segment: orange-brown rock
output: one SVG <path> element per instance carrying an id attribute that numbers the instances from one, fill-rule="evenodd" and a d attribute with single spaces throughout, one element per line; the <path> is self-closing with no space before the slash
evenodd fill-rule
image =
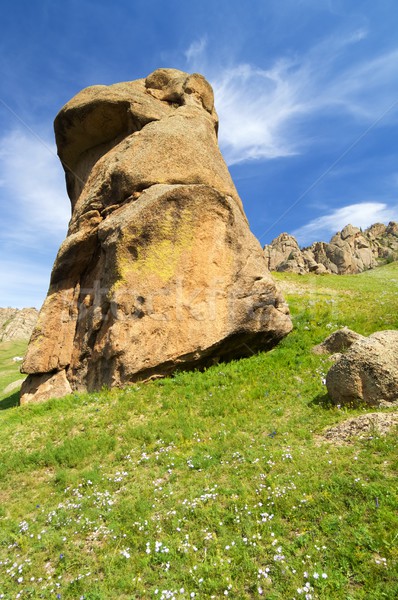
<path id="1" fill-rule="evenodd" d="M 200 74 L 191 75 L 172 69 L 158 69 L 144 80 L 87 88 L 65 105 L 54 122 L 58 152 L 66 172 L 67 186 L 72 205 L 72 215 L 67 237 L 57 254 L 48 292 L 22 368 L 29 375 L 22 389 L 21 402 L 32 402 L 78 390 L 95 390 L 105 386 L 120 386 L 136 380 L 165 375 L 175 370 L 199 367 L 221 360 L 250 355 L 258 350 L 271 348 L 292 329 L 288 308 L 267 269 L 263 252 L 258 242 L 250 232 L 241 202 L 217 144 L 217 120 L 211 87 Z"/>

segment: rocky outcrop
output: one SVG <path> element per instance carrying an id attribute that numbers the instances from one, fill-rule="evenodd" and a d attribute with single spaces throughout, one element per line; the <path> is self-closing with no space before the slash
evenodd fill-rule
<path id="1" fill-rule="evenodd" d="M 318 274 L 328 273 L 339 274 L 355 274 L 375 267 L 386 262 L 398 259 L 398 223 L 390 222 L 388 226 L 378 223 L 373 225 L 363 232 L 358 228 L 348 224 L 344 229 L 333 236 L 329 243 L 321 242 L 316 242 L 307 248 L 300 249 L 295 238 L 289 234 L 283 233 L 273 240 L 270 245 L 263 247 L 269 269 L 277 271 L 288 271 L 302 274 L 310 272 Z"/>
<path id="2" fill-rule="evenodd" d="M 36 308 L 31 308 L 18 309 L 14 308 L 0 308 L 0 342 L 16 340 L 28 340 L 31 335 L 39 314 Z"/>
<path id="3" fill-rule="evenodd" d="M 336 405 L 350 405 L 365 404 L 373 406 L 388 406 L 398 402 L 398 331 L 388 330 L 374 333 L 368 337 L 362 338 L 353 343 L 345 354 L 341 354 L 326 376 L 326 384 L 329 396 Z"/>
<path id="4" fill-rule="evenodd" d="M 159 69 L 145 79 L 108 86 L 93 86 L 77 94 L 56 116 L 55 129 L 58 152 L 66 173 L 67 187 L 72 206 L 72 215 L 67 236 L 58 253 L 52 273 L 49 291 L 30 342 L 22 370 L 29 375 L 22 388 L 21 403 L 67 394 L 72 390 L 96 390 L 104 386 L 120 386 L 136 380 L 166 375 L 176 370 L 203 366 L 218 361 L 249 355 L 258 350 L 271 348 L 292 329 L 288 308 L 267 269 L 261 246 L 250 232 L 241 202 L 217 144 L 218 119 L 214 107 L 212 89 L 202 76 L 169 69 Z"/>
<path id="5" fill-rule="evenodd" d="M 282 233 L 277 238 L 273 240 L 272 244 L 264 247 L 264 251 L 267 263 L 267 266 L 270 271 L 291 271 L 301 273 L 306 273 L 306 263 L 298 244 L 294 237 L 286 233 Z"/>

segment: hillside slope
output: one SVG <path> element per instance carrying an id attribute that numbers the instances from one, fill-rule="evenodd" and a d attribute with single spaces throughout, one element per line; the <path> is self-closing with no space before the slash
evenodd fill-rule
<path id="1" fill-rule="evenodd" d="M 27 340 L 19 340 L 15 341 L 5 342 L 0 343 L 0 407 L 3 400 L 6 406 L 13 405 L 18 394 L 22 382 L 26 376 L 20 373 L 21 361 L 27 347 Z"/>
<path id="2" fill-rule="evenodd" d="M 394 598 L 398 596 L 397 436 L 394 427 L 384 437 L 375 429 L 362 431 L 362 436 L 342 440 L 324 433 L 350 418 L 367 414 L 365 410 L 341 410 L 329 404 L 322 381 L 330 363 L 328 357 L 311 354 L 311 347 L 343 324 L 365 335 L 379 329 L 398 328 L 398 263 L 353 276 L 277 274 L 291 307 L 295 325 L 293 333 L 271 352 L 213 367 L 202 373 L 183 373 L 169 379 L 90 395 L 75 395 L 33 406 L 8 408 L 17 396 L 0 399 L 0 434 L 0 475 L 2 479 L 0 514 L 0 592 L 7 598 L 117 599 L 219 598 L 283 600 L 304 598 L 329 600 Z"/>
<path id="3" fill-rule="evenodd" d="M 30 336 L 38 318 L 38 311 L 34 308 L 25 308 L 21 309 L 11 308 L 0 308 L 0 342 L 19 340 L 29 340 Z"/>

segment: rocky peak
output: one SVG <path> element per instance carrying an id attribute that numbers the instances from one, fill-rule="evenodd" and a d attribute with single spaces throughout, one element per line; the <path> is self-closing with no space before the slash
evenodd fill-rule
<path id="1" fill-rule="evenodd" d="M 359 228 L 355 227 L 350 224 L 347 224 L 340 233 L 336 234 L 338 236 L 343 240 L 345 240 L 348 238 L 356 238 L 354 237 L 362 232 Z"/>
<path id="2" fill-rule="evenodd" d="M 385 235 L 387 230 L 387 226 L 381 223 L 376 223 L 372 225 L 366 230 L 367 236 L 373 239 L 374 238 L 378 238 Z"/>
<path id="3" fill-rule="evenodd" d="M 387 227 L 386 232 L 388 236 L 398 237 L 398 223 L 396 222 L 389 222 L 388 226 Z"/>
<path id="4" fill-rule="evenodd" d="M 286 233 L 281 233 L 273 242 L 272 252 L 270 247 L 265 246 L 264 250 L 267 262 L 267 266 L 269 270 L 276 270 L 276 265 L 288 264 L 290 260 L 298 261 L 300 252 L 300 249 L 296 240 L 294 237 Z"/>

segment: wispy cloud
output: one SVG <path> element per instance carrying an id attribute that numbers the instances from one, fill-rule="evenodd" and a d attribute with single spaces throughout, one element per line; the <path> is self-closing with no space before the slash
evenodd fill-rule
<path id="1" fill-rule="evenodd" d="M 188 63 L 192 64 L 201 60 L 203 56 L 207 46 L 207 37 L 203 35 L 200 39 L 193 41 L 185 52 L 185 58 Z"/>
<path id="2" fill-rule="evenodd" d="M 364 229 L 377 222 L 386 223 L 393 220 L 398 221 L 398 203 L 394 206 L 388 206 L 387 204 L 378 202 L 363 202 L 342 207 L 335 210 L 326 215 L 314 219 L 305 225 L 292 232 L 300 245 L 306 245 L 311 244 L 314 240 L 319 241 L 329 241 L 330 237 L 338 231 L 344 228 L 345 225 L 350 224 Z"/>
<path id="3" fill-rule="evenodd" d="M 43 140 L 43 144 L 27 130 L 15 129 L 0 139 L 0 196 L 3 207 L 3 218 L 1 224 L 1 238 L 14 245 L 34 248 L 43 243 L 44 238 L 48 244 L 58 243 L 64 237 L 70 215 L 70 205 L 66 194 L 63 173 L 58 160 L 54 143 Z"/>
<path id="4" fill-rule="evenodd" d="M 398 87 L 397 83 L 398 73 L 398 49 L 355 64 L 344 70 L 329 83 L 324 100 L 325 106 L 338 105 L 358 119 L 373 120 L 391 104 L 398 99 Z"/>
<path id="5" fill-rule="evenodd" d="M 58 160 L 55 147 L 51 141 L 33 135 L 31 131 L 18 128 L 0 138 L 0 200 L 2 207 L 2 218 L 0 222 L 0 269 L 2 285 L 0 291 L 0 307 L 9 305 L 17 307 L 32 306 L 40 307 L 44 299 L 48 285 L 51 269 L 51 264 L 60 243 L 65 236 L 70 212 L 70 207 L 65 188 L 63 172 Z"/>
<path id="6" fill-rule="evenodd" d="M 220 65 L 211 57 L 211 49 L 204 39 L 192 43 L 186 54 L 189 70 L 199 70 L 205 73 L 214 87 L 217 109 L 220 116 L 220 144 L 228 165 L 254 159 L 268 159 L 293 155 L 304 151 L 310 143 L 319 143 L 322 139 L 321 131 L 317 139 L 305 129 L 310 126 L 313 119 L 321 116 L 339 118 L 346 116 L 365 125 L 379 117 L 398 96 L 398 50 L 376 55 L 361 54 L 361 58 L 352 58 L 356 56 L 350 49 L 361 42 L 369 35 L 365 29 L 359 29 L 342 36 L 330 37 L 315 46 L 305 54 L 278 58 L 268 69 L 260 68 L 252 64 Z"/>
<path id="7" fill-rule="evenodd" d="M 231 164 L 254 159 L 289 156 L 299 152 L 299 142 L 286 130 L 288 123 L 304 111 L 304 106 L 298 96 L 295 78 L 287 73 L 297 68 L 294 63 L 285 60 L 277 62 L 272 69 L 265 71 L 249 65 L 239 65 L 223 71 L 213 82 L 220 122 L 220 144 L 227 163 Z"/>

